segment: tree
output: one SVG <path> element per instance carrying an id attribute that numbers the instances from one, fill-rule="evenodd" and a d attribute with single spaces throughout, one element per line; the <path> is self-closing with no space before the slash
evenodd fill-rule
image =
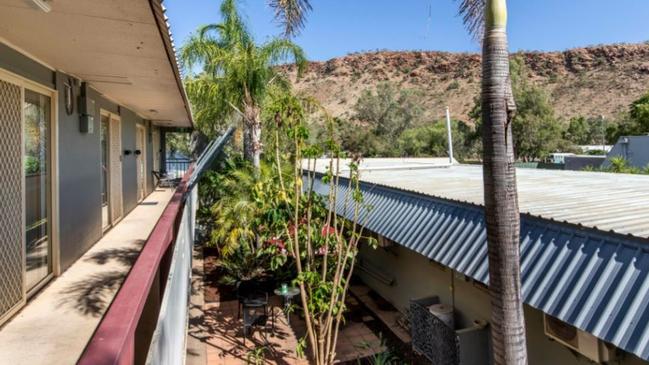
<path id="1" fill-rule="evenodd" d="M 574 117 L 570 119 L 568 126 L 564 133 L 564 138 L 573 142 L 578 145 L 586 145 L 591 144 L 591 140 L 590 135 L 591 133 L 589 124 L 586 118 L 581 116 L 579 117 Z"/>
<path id="2" fill-rule="evenodd" d="M 562 126 L 554 116 L 554 113 L 546 94 L 536 86 L 525 86 L 519 90 L 515 90 L 515 95 L 517 103 L 517 113 L 512 124 L 514 140 L 515 144 L 514 149 L 516 157 L 525 161 L 533 160 L 545 157 L 552 152 L 556 152 L 561 143 L 562 137 Z"/>
<path id="3" fill-rule="evenodd" d="M 516 104 L 516 112 L 513 117 L 512 128 L 515 157 L 524 161 L 535 160 L 545 157 L 550 153 L 558 151 L 573 150 L 569 142 L 563 139 L 568 134 L 563 131 L 563 126 L 556 117 L 548 95 L 539 87 L 528 81 L 528 71 L 522 58 L 516 57 L 510 61 L 510 69 L 512 90 Z M 481 99 L 476 99 L 474 107 L 469 116 L 475 121 L 477 129 L 480 129 L 482 114 Z M 581 133 L 579 130 L 574 133 Z"/>
<path id="4" fill-rule="evenodd" d="M 265 120 L 271 121 L 267 126 L 275 140 L 268 143 L 275 149 L 274 164 L 279 183 L 275 186 L 279 191 L 274 195 L 284 202 L 281 215 L 287 219 L 263 225 L 282 229 L 273 239 L 289 252 L 297 272 L 294 282 L 300 288 L 300 297 L 306 328 L 306 336 L 298 342 L 298 353 L 302 355 L 306 348 L 307 340 L 312 364 L 329 365 L 334 363 L 336 356 L 336 346 L 339 330 L 346 307 L 345 301 L 363 229 L 354 219 L 350 222 L 336 214 L 335 209 L 339 202 L 349 208 L 356 219 L 369 208 L 364 202 L 358 179 L 358 160 L 350 163 L 349 183 L 342 183 L 350 189 L 339 196 L 339 176 L 341 151 L 334 138 L 333 118 L 312 98 L 305 98 L 286 92 L 272 92 L 264 109 Z M 328 196 L 324 197 L 314 191 L 316 176 L 311 168 L 316 166 L 317 156 L 329 155 L 327 176 L 320 181 L 328 190 Z M 324 140 L 313 140 L 309 133 L 308 121 L 314 118 L 324 119 L 327 129 Z"/>
<path id="5" fill-rule="evenodd" d="M 629 114 L 632 120 L 634 120 L 636 124 L 636 130 L 637 134 L 643 134 L 649 132 L 649 92 L 631 104 Z"/>
<path id="6" fill-rule="evenodd" d="M 608 125 L 607 120 L 602 117 L 592 118 L 586 118 L 581 116 L 571 118 L 566 129 L 563 134 L 563 138 L 577 145 L 601 145 L 607 143 L 607 137 Z"/>
<path id="7" fill-rule="evenodd" d="M 167 146 L 168 154 L 171 155 L 179 154 L 188 158 L 192 156 L 192 152 L 190 146 L 190 134 L 185 132 L 176 132 L 174 133 L 166 133 L 166 142 Z"/>
<path id="8" fill-rule="evenodd" d="M 610 125 L 606 130 L 606 132 L 608 143 L 615 143 L 621 136 L 642 135 L 649 133 L 649 93 L 647 93 L 629 106 L 628 112 L 621 114 L 618 118 L 616 125 Z"/>
<path id="9" fill-rule="evenodd" d="M 369 124 L 373 130 L 375 134 L 395 138 L 406 129 L 420 121 L 423 114 L 423 111 L 420 94 L 413 90 L 405 89 L 398 90 L 396 86 L 390 83 L 381 83 L 373 90 L 368 89 L 363 91 L 355 106 L 355 119 L 363 123 Z"/>
<path id="10" fill-rule="evenodd" d="M 481 98 L 482 112 L 483 168 L 485 215 L 487 231 L 489 266 L 489 290 L 491 301 L 491 328 L 493 352 L 495 364 L 527 364 L 526 340 L 520 277 L 520 215 L 518 205 L 513 134 L 513 125 L 516 109 L 511 83 L 506 27 L 507 23 L 507 7 L 506 0 L 461 0 L 460 11 L 469 30 L 476 34 L 482 34 L 482 88 Z"/>
<path id="11" fill-rule="evenodd" d="M 397 151 L 393 157 L 421 157 L 425 156 L 440 157 L 448 156 L 448 145 L 446 123 L 442 119 L 434 123 L 408 129 L 401 134 L 397 140 Z M 452 134 L 454 149 L 454 157 L 460 161 L 475 157 L 474 137 L 475 133 L 474 129 L 463 122 L 454 120 L 452 122 Z"/>
<path id="12" fill-rule="evenodd" d="M 195 110 L 202 123 L 231 119 L 237 116 L 243 120 L 244 128 L 244 155 L 258 171 L 260 166 L 262 122 L 260 116 L 263 99 L 270 85 L 281 82 L 282 78 L 273 70 L 273 66 L 283 61 L 291 60 L 297 64 L 299 75 L 306 67 L 306 59 L 301 48 L 289 40 L 277 38 L 258 46 L 249 33 L 238 11 L 234 0 L 224 0 L 221 6 L 222 23 L 203 26 L 191 37 L 181 50 L 181 56 L 186 70 L 190 75 L 186 82 L 189 95 L 194 103 Z M 202 73 L 192 76 L 192 69 L 196 66 L 202 66 Z M 214 118 L 205 122 L 204 118 Z"/>
<path id="13" fill-rule="evenodd" d="M 269 3 L 275 12 L 275 19 L 279 21 L 284 27 L 284 36 L 289 37 L 297 33 L 304 26 L 306 14 L 312 9 L 309 0 L 270 0 Z"/>

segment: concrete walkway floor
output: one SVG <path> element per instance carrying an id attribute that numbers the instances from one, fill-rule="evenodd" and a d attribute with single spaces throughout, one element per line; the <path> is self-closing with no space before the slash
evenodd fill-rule
<path id="1" fill-rule="evenodd" d="M 155 225 L 173 194 L 173 189 L 162 189 L 158 188 L 124 218 L 87 252 L 60 276 L 56 278 L 24 307 L 19 313 L 0 329 L 0 364 L 22 365 L 55 364 L 75 364 L 94 332 Z"/>

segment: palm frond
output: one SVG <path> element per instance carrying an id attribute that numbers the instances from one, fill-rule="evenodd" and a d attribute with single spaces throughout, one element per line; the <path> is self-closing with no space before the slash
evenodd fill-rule
<path id="1" fill-rule="evenodd" d="M 478 41 L 482 38 L 484 30 L 486 0 L 455 0 L 460 2 L 459 9 L 459 14 L 462 18 L 465 26 L 470 34 Z"/>
<path id="2" fill-rule="evenodd" d="M 309 0 L 269 0 L 269 4 L 273 9 L 275 14 L 275 18 L 284 28 L 284 36 L 289 37 L 296 35 L 304 27 L 307 13 L 312 10 L 312 7 Z"/>
<path id="3" fill-rule="evenodd" d="M 220 11 L 223 19 L 221 38 L 225 41 L 231 42 L 231 44 L 242 43 L 246 44 L 253 43 L 252 37 L 246 25 L 244 20 L 239 13 L 236 3 L 236 0 L 224 0 L 221 5 Z"/>
<path id="4" fill-rule="evenodd" d="M 289 40 L 285 39 L 274 39 L 262 46 L 260 50 L 261 58 L 269 64 L 274 64 L 291 59 L 296 64 L 299 76 L 306 69 L 307 63 L 307 58 L 302 48 Z"/>

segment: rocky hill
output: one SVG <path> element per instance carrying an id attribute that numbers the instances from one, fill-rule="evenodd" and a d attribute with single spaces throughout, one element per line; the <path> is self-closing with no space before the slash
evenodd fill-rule
<path id="1" fill-rule="evenodd" d="M 395 83 L 404 88 L 420 89 L 425 95 L 427 113 L 432 118 L 442 117 L 446 105 L 450 106 L 454 118 L 467 120 L 480 86 L 480 55 L 439 52 L 375 52 L 349 55 L 324 62 L 312 62 L 303 77 L 297 80 L 294 66 L 290 65 L 281 67 L 289 75 L 296 89 L 315 96 L 336 116 L 349 116 L 358 97 L 363 90 L 387 81 Z M 575 116 L 613 116 L 626 109 L 629 104 L 649 90 L 649 44 L 632 45 L 612 45 L 574 49 L 562 52 L 517 52 L 526 62 L 531 80 L 548 92 L 559 118 L 566 119 Z"/>

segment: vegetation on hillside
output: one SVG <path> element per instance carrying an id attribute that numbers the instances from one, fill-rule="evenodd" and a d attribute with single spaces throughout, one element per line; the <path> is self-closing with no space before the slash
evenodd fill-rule
<path id="1" fill-rule="evenodd" d="M 431 120 L 424 112 L 424 95 L 417 89 L 402 88 L 392 83 L 381 83 L 375 88 L 369 88 L 363 91 L 352 109 L 350 118 L 336 118 L 337 136 L 344 150 L 360 154 L 365 157 L 438 157 L 447 156 L 446 120 Z M 614 144 L 621 135 L 649 134 L 649 93 L 632 103 L 627 112 L 621 113 L 616 118 L 590 117 L 575 117 L 565 121 L 555 111 L 546 92 L 530 80 L 529 71 L 522 58 L 513 58 L 510 65 L 513 90 L 517 105 L 517 111 L 513 123 L 516 158 L 523 161 L 537 161 L 546 158 L 548 154 L 555 152 L 568 152 L 579 153 L 578 145 L 591 145 Z M 481 153 L 481 100 L 476 97 L 468 121 L 452 120 L 452 130 L 455 158 L 461 161 L 479 160 Z"/>

